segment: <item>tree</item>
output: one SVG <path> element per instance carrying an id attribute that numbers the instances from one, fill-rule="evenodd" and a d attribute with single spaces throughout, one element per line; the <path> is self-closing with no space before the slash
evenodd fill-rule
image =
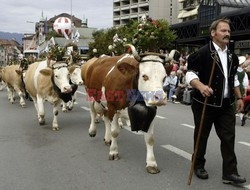
<path id="1" fill-rule="evenodd" d="M 90 49 L 89 54 L 90 57 L 102 55 L 102 54 L 111 55 L 112 52 L 118 55 L 123 53 L 127 50 L 122 46 L 127 43 L 133 44 L 136 47 L 137 51 L 143 52 L 148 51 L 155 52 L 159 52 L 161 48 L 163 50 L 172 48 L 172 43 L 176 37 L 175 33 L 169 28 L 167 21 L 163 20 L 155 20 L 143 18 L 139 21 L 132 21 L 127 25 L 118 27 L 114 27 L 104 30 L 100 30 L 96 31 L 93 35 L 94 39 L 94 42 L 89 44 Z M 116 34 L 120 38 L 114 42 L 113 38 Z M 92 49 L 96 49 L 97 51 L 95 54 Z"/>

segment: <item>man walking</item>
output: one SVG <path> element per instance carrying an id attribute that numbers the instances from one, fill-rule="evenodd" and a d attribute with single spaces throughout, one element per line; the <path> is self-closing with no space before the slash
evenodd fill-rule
<path id="1" fill-rule="evenodd" d="M 240 112 L 244 107 L 241 94 L 239 88 L 239 82 L 235 76 L 238 68 L 239 62 L 237 57 L 234 53 L 230 52 L 227 46 L 229 44 L 230 36 L 230 21 L 227 19 L 220 19 L 213 22 L 210 27 L 211 40 L 208 44 L 201 48 L 195 53 L 189 56 L 188 61 L 188 71 L 186 75 L 186 81 L 194 88 L 192 108 L 195 124 L 194 139 L 194 143 L 196 143 L 201 120 L 202 111 L 206 97 L 208 97 L 206 111 L 204 116 L 203 129 L 201 136 L 194 167 L 196 176 L 201 179 L 208 179 L 208 174 L 205 168 L 206 159 L 205 158 L 207 142 L 211 129 L 212 125 L 214 125 L 217 134 L 221 142 L 221 152 L 223 160 L 223 175 L 222 177 L 223 183 L 245 183 L 246 179 L 238 174 L 237 165 L 237 161 L 234 149 L 235 141 L 235 111 L 233 106 L 236 95 L 237 101 L 237 111 Z M 210 88 L 208 85 L 214 60 L 215 62 L 215 68 Z"/>

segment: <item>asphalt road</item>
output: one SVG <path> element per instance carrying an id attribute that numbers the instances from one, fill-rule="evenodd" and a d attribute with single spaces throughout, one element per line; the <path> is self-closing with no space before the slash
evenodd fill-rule
<path id="1" fill-rule="evenodd" d="M 210 135 L 207 151 L 207 161 L 206 168 L 209 174 L 209 180 L 201 180 L 193 176 L 191 187 L 187 185 L 189 171 L 191 166 L 191 156 L 193 144 L 193 120 L 190 106 L 170 103 L 158 109 L 155 125 L 155 145 L 154 150 L 160 173 L 155 175 L 146 173 L 145 166 L 146 150 L 143 135 L 139 133 L 132 133 L 126 129 L 122 129 L 118 140 L 120 160 L 116 161 L 108 161 L 109 147 L 104 145 L 104 126 L 102 121 L 98 126 L 97 136 L 93 138 L 89 137 L 88 132 L 90 121 L 90 116 L 83 88 L 80 88 L 77 94 L 77 104 L 71 112 L 66 113 L 60 112 L 58 121 L 61 129 L 55 132 L 51 130 L 52 116 L 52 106 L 46 102 L 46 125 L 40 126 L 37 121 L 35 109 L 33 103 L 28 101 L 25 108 L 20 107 L 18 101 L 13 104 L 8 103 L 6 89 L 0 93 L 0 190 L 190 190 L 221 190 L 250 189 L 250 120 L 241 128 L 239 118 L 237 118 L 236 135 L 236 152 L 238 160 L 238 168 L 241 175 L 247 177 L 247 183 L 240 187 L 223 184 L 221 180 L 222 174 L 222 163 L 219 140 L 213 129 Z"/>

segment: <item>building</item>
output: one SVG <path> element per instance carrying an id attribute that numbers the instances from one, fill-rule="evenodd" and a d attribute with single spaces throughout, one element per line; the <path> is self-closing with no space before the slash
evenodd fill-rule
<path id="1" fill-rule="evenodd" d="M 195 19 L 188 19 L 184 22 L 172 25 L 171 28 L 175 30 L 177 35 L 176 44 L 176 48 L 183 48 L 187 49 L 197 48 L 207 43 L 210 39 L 209 27 L 215 19 L 224 18 L 229 18 L 231 21 L 231 40 L 229 46 L 229 48 L 233 50 L 238 54 L 242 55 L 246 53 L 250 53 L 250 45 L 249 40 L 250 26 L 249 22 L 250 18 L 250 0 L 201 0 L 199 6 L 197 10 L 197 15 Z M 182 3 L 189 1 L 187 0 L 186 1 L 182 1 Z"/>
<path id="2" fill-rule="evenodd" d="M 184 22 L 186 21 L 193 20 L 197 19 L 198 15 L 198 9 L 200 4 L 200 0 L 179 0 L 179 3 L 181 3 L 180 10 L 179 9 L 178 19 L 180 19 L 180 22 Z"/>
<path id="3" fill-rule="evenodd" d="M 21 46 L 17 41 L 13 40 L 0 39 L 0 64 L 5 65 L 6 65 L 11 62 L 17 61 L 18 59 L 18 55 L 21 54 Z"/>
<path id="4" fill-rule="evenodd" d="M 3 45 L 0 45 L 0 67 L 3 66 L 5 66 L 7 62 L 6 61 L 6 53 L 5 49 Z"/>
<path id="5" fill-rule="evenodd" d="M 178 17 L 177 19 L 179 8 L 179 4 L 177 0 L 113 0 L 113 26 L 116 26 L 128 24 L 130 20 L 136 20 L 140 19 L 142 15 L 146 15 L 146 16 L 156 20 L 159 19 L 163 19 L 167 20 L 170 24 L 174 24 L 179 22 Z"/>

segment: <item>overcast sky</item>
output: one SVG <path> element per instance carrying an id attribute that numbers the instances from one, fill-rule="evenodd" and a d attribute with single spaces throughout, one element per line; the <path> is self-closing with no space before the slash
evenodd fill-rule
<path id="1" fill-rule="evenodd" d="M 112 26 L 112 6 L 113 0 L 6 0 L 1 0 L 0 8 L 0 31 L 8 32 L 27 33 L 35 33 L 35 22 L 38 22 L 40 19 L 43 11 L 44 18 L 49 19 L 56 15 L 63 13 L 71 14 L 71 1 L 72 1 L 72 15 L 80 19 L 87 18 L 89 27 L 94 27 L 99 29 L 104 28 L 108 28 Z M 27 23 L 32 22 L 34 23 Z"/>

